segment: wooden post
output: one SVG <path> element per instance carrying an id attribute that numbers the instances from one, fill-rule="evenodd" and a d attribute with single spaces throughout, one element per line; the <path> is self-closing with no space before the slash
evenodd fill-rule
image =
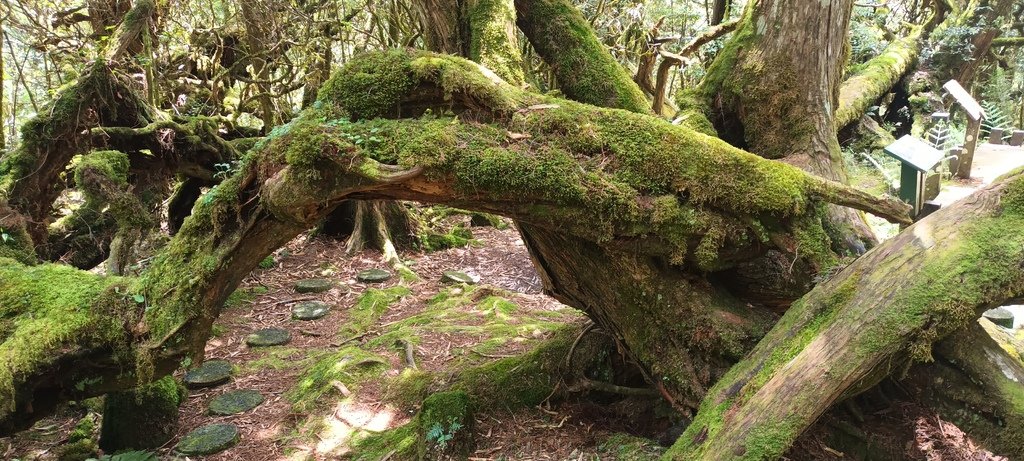
<path id="1" fill-rule="evenodd" d="M 1003 129 L 995 127 L 991 129 L 990 134 L 988 141 L 989 144 L 1001 145 L 1003 136 Z"/>
<path id="2" fill-rule="evenodd" d="M 912 216 L 915 216 L 921 210 L 922 198 L 923 174 L 912 166 L 904 162 L 901 167 L 900 188 L 899 196 L 905 202 L 909 204 L 913 207 Z"/>
<path id="3" fill-rule="evenodd" d="M 962 179 L 969 178 L 981 128 L 981 123 L 985 116 L 984 111 L 978 102 L 955 80 L 950 80 L 942 86 L 947 91 L 965 111 L 968 121 L 962 154 L 959 160 L 959 166 L 955 176 Z"/>
<path id="4" fill-rule="evenodd" d="M 976 120 L 969 117 L 965 137 L 965 143 L 961 157 L 960 156 L 959 166 L 956 177 L 963 179 L 969 179 L 974 156 L 977 146 L 980 133 L 981 124 L 981 120 Z"/>
<path id="5" fill-rule="evenodd" d="M 1022 146 L 1024 143 L 1024 130 L 1015 130 L 1012 135 L 1010 142 L 1010 146 Z"/>

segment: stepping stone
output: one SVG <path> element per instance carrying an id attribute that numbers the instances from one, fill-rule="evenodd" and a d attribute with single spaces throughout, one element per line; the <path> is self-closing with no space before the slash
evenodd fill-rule
<path id="1" fill-rule="evenodd" d="M 256 390 L 237 390 L 228 392 L 217 397 L 212 400 L 209 405 L 209 413 L 216 415 L 232 415 L 248 411 L 256 407 L 265 401 L 265 397 Z"/>
<path id="2" fill-rule="evenodd" d="M 292 315 L 293 319 L 307 321 L 316 320 L 326 316 L 330 310 L 330 306 L 320 301 L 309 301 L 305 302 L 301 302 L 295 305 L 292 310 Z"/>
<path id="3" fill-rule="evenodd" d="M 463 283 L 472 285 L 477 283 L 479 281 L 477 279 L 465 273 L 457 271 L 445 271 L 442 276 L 441 280 L 445 283 Z"/>
<path id="4" fill-rule="evenodd" d="M 1005 328 L 1012 329 L 1014 324 L 1014 315 L 1008 310 L 1000 307 L 986 311 L 982 316 L 997 325 Z"/>
<path id="5" fill-rule="evenodd" d="M 370 269 L 359 272 L 356 276 L 356 280 L 363 283 L 381 283 L 388 280 L 393 276 L 390 272 L 380 269 Z"/>
<path id="6" fill-rule="evenodd" d="M 205 362 L 196 368 L 185 373 L 184 382 L 188 388 L 194 389 L 217 386 L 226 382 L 230 379 L 232 372 L 232 367 L 229 362 L 222 360 L 211 360 Z"/>
<path id="7" fill-rule="evenodd" d="M 176 452 L 189 456 L 196 456 L 209 455 L 221 452 L 236 445 L 240 439 L 239 429 L 233 424 L 220 423 L 199 427 L 183 437 L 174 448 Z"/>
<path id="8" fill-rule="evenodd" d="M 246 344 L 251 347 L 258 347 L 275 346 L 287 344 L 291 340 L 291 335 L 289 331 L 284 329 L 275 327 L 258 330 L 248 335 L 246 339 Z"/>
<path id="9" fill-rule="evenodd" d="M 320 293 L 325 292 L 334 287 L 334 283 L 332 281 L 325 279 L 303 279 L 305 280 L 300 280 L 295 283 L 294 288 L 297 293 Z"/>

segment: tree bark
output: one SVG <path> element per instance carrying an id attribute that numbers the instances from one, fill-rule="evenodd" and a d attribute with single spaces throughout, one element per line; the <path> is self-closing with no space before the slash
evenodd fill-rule
<path id="1" fill-rule="evenodd" d="M 274 39 L 273 32 L 268 26 L 268 17 L 270 7 L 261 1 L 251 0 L 240 3 L 240 8 L 245 27 L 244 37 L 248 58 L 254 70 L 254 76 L 256 91 L 255 98 L 259 105 L 259 118 L 263 121 L 263 133 L 269 133 L 271 127 L 276 126 L 281 119 L 278 115 L 271 96 L 271 87 L 270 83 L 272 72 L 270 65 L 271 50 L 268 42 Z"/>
<path id="2" fill-rule="evenodd" d="M 742 25 L 709 68 L 707 76 L 696 90 L 685 92 L 680 96 L 680 108 L 703 110 L 723 140 L 768 158 L 779 159 L 825 178 L 840 182 L 848 181 L 836 135 L 835 113 L 838 108 L 839 86 L 847 56 L 846 39 L 853 4 L 852 0 L 843 0 L 826 4 L 800 2 L 793 0 L 759 0 L 748 5 Z M 832 208 L 828 211 L 829 233 L 836 251 L 858 254 L 878 243 L 861 214 L 846 209 Z"/>
<path id="3" fill-rule="evenodd" d="M 932 361 L 931 344 L 968 325 L 988 309 L 1024 295 L 1024 234 L 1013 230 L 1024 224 L 1024 174 L 1018 172 L 979 192 L 967 200 L 929 216 L 845 268 L 831 280 L 818 286 L 789 310 L 747 357 L 733 368 L 705 397 L 698 416 L 670 452 L 670 459 L 775 459 L 783 453 L 796 437 L 834 403 L 867 389 L 911 362 Z"/>
<path id="4" fill-rule="evenodd" d="M 712 13 L 708 23 L 711 27 L 722 23 L 728 12 L 730 5 L 730 0 L 714 0 L 712 8 Z"/>

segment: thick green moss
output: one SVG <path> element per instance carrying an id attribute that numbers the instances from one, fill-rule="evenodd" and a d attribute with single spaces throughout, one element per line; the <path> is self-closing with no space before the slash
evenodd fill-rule
<path id="1" fill-rule="evenodd" d="M 573 4 L 566 0 L 532 0 L 527 7 L 519 9 L 518 24 L 527 36 L 539 55 L 543 57 L 553 70 L 561 91 L 571 99 L 598 106 L 624 109 L 629 111 L 648 114 L 652 111 L 651 104 L 627 71 L 612 56 L 597 36 L 590 24 Z"/>
<path id="2" fill-rule="evenodd" d="M 314 183 L 328 167 L 345 164 L 371 181 L 383 173 L 378 162 L 410 168 L 423 167 L 427 177 L 448 182 L 457 195 L 473 200 L 482 193 L 490 200 L 513 204 L 508 210 L 511 216 L 522 214 L 543 220 L 546 214 L 579 236 L 601 243 L 612 238 L 656 235 L 668 244 L 671 264 L 692 264 L 705 271 L 716 271 L 728 266 L 718 257 L 721 248 L 740 247 L 768 240 L 761 218 L 771 221 L 802 215 L 816 216 L 796 223 L 801 250 L 822 268 L 834 264 L 834 258 L 825 246 L 816 198 L 827 188 L 798 169 L 735 149 L 722 141 L 652 117 L 530 94 L 486 77 L 475 64 L 459 58 L 416 52 L 387 52 L 389 61 L 407 60 L 404 68 L 411 85 L 442 89 L 453 102 L 466 105 L 461 109 L 487 113 L 488 124 L 432 115 L 414 119 L 353 122 L 346 118 L 332 120 L 330 111 L 312 110 L 270 137 L 268 154 L 294 167 L 289 175 L 301 175 L 299 183 Z M 339 86 L 352 72 L 344 69 L 336 75 Z"/>
<path id="3" fill-rule="evenodd" d="M 350 459 L 354 461 L 378 461 L 385 458 L 398 459 L 415 459 L 417 455 L 417 446 L 418 420 L 414 418 L 411 422 L 396 428 L 377 433 L 372 433 L 358 439 L 353 444 L 351 453 L 345 456 L 345 459 Z"/>
<path id="4" fill-rule="evenodd" d="M 482 410 L 495 409 L 513 409 L 538 405 L 551 395 L 560 380 L 560 371 L 566 354 L 579 330 L 572 328 L 565 328 L 552 338 L 526 353 L 518 356 L 497 360 L 478 367 L 469 368 L 459 373 L 452 384 L 451 389 L 465 392 L 472 397 L 473 403 Z"/>
<path id="5" fill-rule="evenodd" d="M 514 22 L 516 17 L 515 10 L 512 0 L 478 0 L 470 3 L 469 21 L 470 27 L 470 41 L 469 58 L 489 69 L 509 83 L 521 86 L 525 81 L 523 59 L 516 41 Z"/>
<path id="6" fill-rule="evenodd" d="M 0 415 L 13 411 L 15 403 L 14 394 L 17 384 L 58 356 L 72 344 L 85 348 L 98 347 L 114 348 L 128 340 L 126 325 L 132 325 L 131 319 L 140 315 L 140 308 L 133 300 L 122 279 L 114 277 L 102 277 L 66 266 L 47 264 L 36 266 L 25 266 L 12 260 L 0 258 L 0 318 L 9 321 L 10 330 L 0 347 Z"/>
<path id="7" fill-rule="evenodd" d="M 7 228 L 0 226 L 0 258 L 9 258 L 23 264 L 30 265 L 36 264 L 38 260 L 32 247 L 32 239 L 22 226 Z"/>
<path id="8" fill-rule="evenodd" d="M 408 54 L 401 50 L 390 50 L 382 53 L 368 53 L 351 60 L 338 72 L 333 75 L 319 90 L 318 101 L 342 108 L 354 119 L 371 119 L 388 114 L 392 107 L 396 106 L 412 87 L 415 82 L 409 78 L 410 62 Z"/>
<path id="9" fill-rule="evenodd" d="M 473 63 L 461 59 L 423 53 L 409 53 L 409 80 L 439 86 L 447 93 L 476 100 L 502 117 L 493 125 L 467 123 L 454 119 L 429 116 L 416 120 L 332 123 L 342 131 L 333 136 L 370 140 L 359 145 L 361 151 L 375 160 L 410 167 L 415 165 L 428 168 L 427 175 L 454 178 L 454 188 L 467 194 L 486 190 L 491 199 L 524 202 L 528 196 L 539 207 L 565 207 L 569 213 L 578 212 L 590 229 L 584 232 L 599 241 L 640 229 L 650 229 L 649 205 L 638 201 L 642 195 L 686 195 L 686 201 L 658 200 L 659 215 L 667 232 L 687 220 L 692 227 L 673 233 L 678 236 L 707 235 L 697 259 L 702 268 L 715 268 L 715 251 L 739 233 L 740 240 L 763 239 L 763 233 L 734 231 L 750 226 L 713 217 L 719 213 L 701 213 L 699 207 L 707 205 L 740 213 L 785 216 L 809 212 L 814 187 L 803 171 L 784 164 L 771 162 L 738 150 L 721 141 L 657 119 L 618 110 L 600 109 L 568 101 L 538 97 L 486 78 Z M 673 241 L 675 262 L 682 260 L 692 242 Z M 343 69 L 337 76 L 340 85 L 349 72 Z M 397 60 L 401 57 L 389 51 L 388 59 Z M 516 134 L 521 141 L 509 140 L 510 133 Z M 318 150 L 302 148 L 303 153 Z"/>
<path id="10" fill-rule="evenodd" d="M 352 335 L 361 333 L 373 326 L 389 306 L 399 301 L 404 297 L 413 294 L 411 290 L 404 286 L 396 286 L 384 289 L 368 288 L 358 299 L 355 304 L 350 310 L 350 320 L 343 327 L 343 334 Z"/>
<path id="11" fill-rule="evenodd" d="M 349 386 L 357 386 L 363 379 L 375 378 L 390 365 L 386 359 L 357 347 L 347 347 L 337 352 L 326 355 L 320 358 L 301 375 L 295 387 L 288 391 L 287 397 L 296 411 L 305 412 L 329 404 L 327 397 L 338 390 L 334 382 L 344 383 Z"/>
<path id="12" fill-rule="evenodd" d="M 96 433 L 95 414 L 90 413 L 77 422 L 75 426 L 68 435 L 65 443 L 56 449 L 58 461 L 84 461 L 95 458 L 98 451 L 98 447 L 95 439 Z"/>
<path id="13" fill-rule="evenodd" d="M 108 206 L 118 225 L 119 234 L 132 229 L 145 229 L 153 225 L 150 214 L 139 198 L 128 189 L 128 178 L 130 163 L 128 155 L 118 151 L 107 150 L 91 152 L 78 158 L 74 173 L 76 185 L 83 193 L 86 199 L 85 207 L 95 210 L 102 210 Z"/>
<path id="14" fill-rule="evenodd" d="M 90 172 L 97 174 L 109 179 L 118 185 L 126 186 L 130 166 L 130 162 L 128 156 L 120 151 L 108 150 L 94 151 L 80 157 L 75 167 L 75 182 L 80 185 L 86 182 L 84 175 Z M 88 194 L 88 190 L 84 191 Z"/>

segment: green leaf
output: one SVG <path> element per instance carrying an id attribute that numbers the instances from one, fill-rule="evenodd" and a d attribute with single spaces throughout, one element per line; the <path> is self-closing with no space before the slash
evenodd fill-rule
<path id="1" fill-rule="evenodd" d="M 144 296 L 140 294 L 134 294 L 132 298 L 136 303 L 141 304 L 145 302 L 145 296 Z"/>

